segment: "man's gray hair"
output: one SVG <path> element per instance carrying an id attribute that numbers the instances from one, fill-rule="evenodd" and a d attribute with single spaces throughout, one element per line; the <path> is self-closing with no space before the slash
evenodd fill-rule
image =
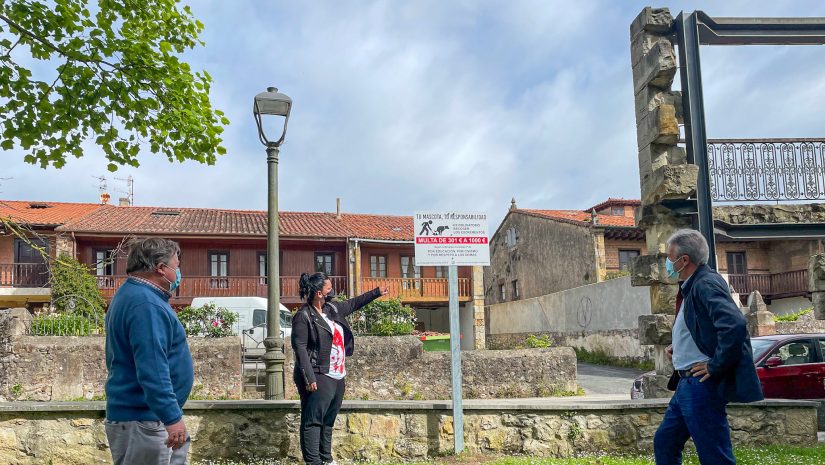
<path id="1" fill-rule="evenodd" d="M 178 244 L 172 240 L 161 238 L 141 238 L 131 241 L 127 262 L 127 273 L 142 272 L 149 272 L 153 271 L 161 264 L 169 264 L 173 257 L 180 254 L 180 248 Z"/>
<path id="2" fill-rule="evenodd" d="M 682 229 L 677 231 L 668 239 L 666 244 L 668 248 L 673 244 L 677 256 L 687 255 L 690 259 L 692 263 L 699 265 L 703 265 L 707 263 L 709 258 L 709 247 L 703 235 L 698 231 L 691 229 Z"/>

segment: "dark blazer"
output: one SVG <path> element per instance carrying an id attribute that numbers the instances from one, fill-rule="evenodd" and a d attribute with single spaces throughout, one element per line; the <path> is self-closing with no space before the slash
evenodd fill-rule
<path id="1" fill-rule="evenodd" d="M 308 385 L 316 382 L 315 373 L 328 373 L 331 351 L 333 334 L 329 326 L 311 305 L 305 303 L 295 314 L 292 319 L 291 342 L 295 358 L 295 373 Z M 347 316 L 381 296 L 380 287 L 349 300 L 324 303 L 323 310 L 328 317 L 342 326 L 344 334 L 345 355 L 349 358 L 354 352 L 354 336 L 346 320 Z"/>
<path id="2" fill-rule="evenodd" d="M 738 306 L 733 302 L 728 285 L 720 275 L 706 265 L 701 265 L 683 288 L 685 322 L 695 343 L 701 352 L 710 358 L 707 365 L 710 378 L 706 381 L 715 383 L 720 396 L 730 402 L 753 402 L 764 398 L 759 380 L 756 372 L 746 320 Z M 674 391 L 678 382 L 678 374 L 674 373 L 669 380 L 668 388 Z"/>

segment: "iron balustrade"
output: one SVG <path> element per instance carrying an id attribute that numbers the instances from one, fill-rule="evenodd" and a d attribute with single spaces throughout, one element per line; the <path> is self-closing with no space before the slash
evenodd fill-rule
<path id="1" fill-rule="evenodd" d="M 825 200 L 825 139 L 783 139 L 716 139 L 708 141 L 708 153 L 711 199 L 716 202 Z"/>

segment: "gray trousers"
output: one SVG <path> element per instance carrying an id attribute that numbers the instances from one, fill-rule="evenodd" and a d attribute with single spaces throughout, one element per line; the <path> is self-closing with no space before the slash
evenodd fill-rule
<path id="1" fill-rule="evenodd" d="M 122 422 L 105 420 L 105 429 L 113 459 L 114 465 L 186 465 L 190 441 L 188 434 L 185 444 L 177 450 L 173 450 L 165 445 L 168 434 L 161 421 L 128 421 Z"/>

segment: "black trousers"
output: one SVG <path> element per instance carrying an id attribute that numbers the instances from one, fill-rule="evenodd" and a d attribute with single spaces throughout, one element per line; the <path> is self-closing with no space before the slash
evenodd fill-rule
<path id="1" fill-rule="evenodd" d="M 296 370 L 293 377 L 300 396 L 301 406 L 300 443 L 304 461 L 309 465 L 320 465 L 333 460 L 331 448 L 334 423 L 341 406 L 345 389 L 345 379 L 337 380 L 323 374 L 316 373 L 317 391 L 308 392 L 302 376 Z"/>

